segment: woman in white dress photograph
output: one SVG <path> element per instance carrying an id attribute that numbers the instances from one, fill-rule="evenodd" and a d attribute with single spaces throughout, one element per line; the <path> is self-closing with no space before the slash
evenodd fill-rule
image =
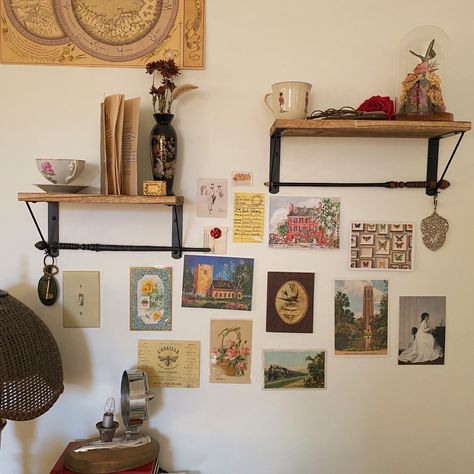
<path id="1" fill-rule="evenodd" d="M 399 350 L 398 361 L 399 365 L 411 364 L 444 364 L 445 326 L 445 297 L 400 297 L 400 327 Z"/>
<path id="2" fill-rule="evenodd" d="M 418 363 L 433 361 L 443 356 L 443 350 L 434 337 L 433 334 L 434 329 L 429 326 L 429 314 L 425 312 L 421 316 L 421 324 L 416 332 L 414 340 L 410 347 L 403 351 L 399 356 L 399 360 L 403 362 Z"/>

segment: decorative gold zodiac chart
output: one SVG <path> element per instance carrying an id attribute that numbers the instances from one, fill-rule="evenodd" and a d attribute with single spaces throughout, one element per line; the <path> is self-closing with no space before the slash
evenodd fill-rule
<path id="1" fill-rule="evenodd" d="M 0 0 L 0 63 L 114 66 L 142 66 L 152 60 L 173 58 L 181 68 L 204 68 L 204 0 Z"/>

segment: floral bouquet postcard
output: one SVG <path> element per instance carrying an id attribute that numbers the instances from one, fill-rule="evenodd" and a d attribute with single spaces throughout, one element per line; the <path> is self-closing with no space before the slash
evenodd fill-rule
<path id="1" fill-rule="evenodd" d="M 211 320 L 210 353 L 210 383 L 225 383 L 250 384 L 250 371 L 252 336 L 252 320 Z"/>
<path id="2" fill-rule="evenodd" d="M 225 309 L 250 311 L 252 303 L 253 272 L 254 260 L 250 258 L 224 257 L 209 255 L 184 255 L 182 307 Z"/>
<path id="3" fill-rule="evenodd" d="M 130 270 L 130 330 L 164 330 L 169 331 L 172 329 L 171 304 L 171 280 L 172 268 L 146 267 L 132 267 Z"/>
<path id="4" fill-rule="evenodd" d="M 351 225 L 351 242 L 350 265 L 351 269 L 392 270 L 404 271 L 413 269 L 413 224 L 407 223 L 353 222 Z"/>
<path id="5" fill-rule="evenodd" d="M 383 355 L 388 355 L 388 280 L 335 280 L 334 312 L 335 316 L 335 355 L 368 355 L 372 356 Z"/>
<path id="6" fill-rule="evenodd" d="M 270 196 L 269 246 L 275 248 L 306 248 L 310 249 L 323 248 L 333 249 L 339 248 L 340 230 L 340 198 L 300 197 L 279 197 Z"/>
<path id="7" fill-rule="evenodd" d="M 326 351 L 317 349 L 315 350 L 263 350 L 264 389 L 321 389 L 326 388 Z"/>

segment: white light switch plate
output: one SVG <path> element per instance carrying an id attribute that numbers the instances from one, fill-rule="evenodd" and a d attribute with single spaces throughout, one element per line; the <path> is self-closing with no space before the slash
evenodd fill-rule
<path id="1" fill-rule="evenodd" d="M 63 289 L 63 327 L 100 327 L 100 273 L 96 271 L 62 271 Z"/>

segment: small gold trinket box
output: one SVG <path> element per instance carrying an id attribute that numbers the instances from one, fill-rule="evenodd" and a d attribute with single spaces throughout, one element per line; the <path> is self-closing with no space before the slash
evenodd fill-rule
<path id="1" fill-rule="evenodd" d="M 166 196 L 166 182 L 164 181 L 144 181 L 143 184 L 143 194 L 146 196 Z"/>

